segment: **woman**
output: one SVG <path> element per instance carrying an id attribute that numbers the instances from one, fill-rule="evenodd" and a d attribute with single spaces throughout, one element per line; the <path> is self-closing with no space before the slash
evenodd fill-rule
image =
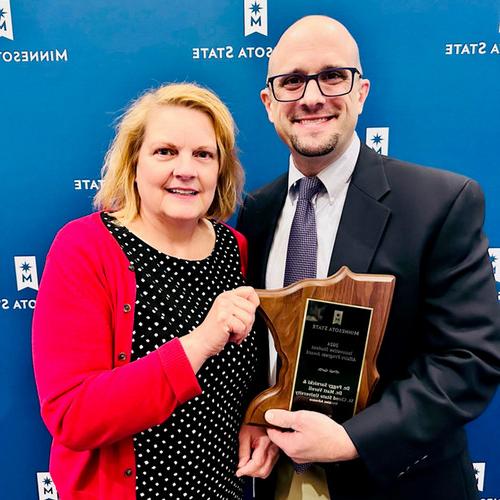
<path id="1" fill-rule="evenodd" d="M 241 482 L 236 476 L 238 457 L 238 438 L 243 412 L 253 390 L 258 349 L 252 326 L 258 298 L 254 290 L 245 286 L 241 271 L 246 256 L 243 236 L 218 221 L 231 215 L 240 192 L 243 175 L 235 152 L 234 125 L 229 111 L 214 93 L 192 84 L 167 85 L 143 95 L 125 112 L 105 161 L 103 184 L 94 202 L 100 211 L 67 224 L 57 235 L 48 255 L 34 315 L 33 336 L 34 367 L 43 418 L 53 437 L 50 469 L 62 499 L 202 498 L 241 499 Z M 267 475 L 277 454 L 262 431 L 243 431 L 244 443 L 259 439 L 260 475 Z"/>

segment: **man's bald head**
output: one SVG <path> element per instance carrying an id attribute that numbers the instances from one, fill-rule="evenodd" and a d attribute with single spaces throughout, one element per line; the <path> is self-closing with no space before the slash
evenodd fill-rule
<path id="1" fill-rule="evenodd" d="M 350 64 L 356 67 L 362 72 L 359 54 L 359 50 L 356 42 L 345 26 L 338 21 L 327 16 L 319 15 L 310 15 L 300 19 L 287 28 L 278 41 L 269 59 L 268 68 L 268 77 L 280 71 L 278 68 L 283 60 L 289 57 L 292 52 L 306 45 L 319 42 L 336 46 L 340 46 L 345 54 L 346 58 L 350 60 Z"/>

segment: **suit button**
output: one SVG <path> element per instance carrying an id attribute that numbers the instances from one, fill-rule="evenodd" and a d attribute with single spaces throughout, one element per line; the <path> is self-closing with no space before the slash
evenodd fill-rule
<path id="1" fill-rule="evenodd" d="M 125 361 L 127 358 L 127 356 L 125 352 L 120 352 L 118 356 L 118 360 L 121 361 Z"/>
<path id="2" fill-rule="evenodd" d="M 127 468 L 126 470 L 125 468 L 124 474 L 126 477 L 130 477 L 132 474 L 132 470 L 131 468 Z"/>
<path id="3" fill-rule="evenodd" d="M 125 313 L 127 313 L 131 311 L 131 307 L 130 304 L 124 304 L 123 309 Z"/>

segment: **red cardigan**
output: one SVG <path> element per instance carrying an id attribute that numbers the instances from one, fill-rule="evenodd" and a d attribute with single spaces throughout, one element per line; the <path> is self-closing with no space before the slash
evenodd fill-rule
<path id="1" fill-rule="evenodd" d="M 58 233 L 48 254 L 33 319 L 33 353 L 35 377 L 40 400 L 42 417 L 53 438 L 50 461 L 50 471 L 62 500 L 131 500 L 136 498 L 135 481 L 136 474 L 132 435 L 165 421 L 177 407 L 202 392 L 197 379 L 178 339 L 174 339 L 143 358 L 130 363 L 136 287 L 135 274 L 121 248 L 102 222 L 98 212 L 69 223 Z M 246 262 L 246 242 L 241 234 L 233 230 L 239 244 L 242 263 Z"/>

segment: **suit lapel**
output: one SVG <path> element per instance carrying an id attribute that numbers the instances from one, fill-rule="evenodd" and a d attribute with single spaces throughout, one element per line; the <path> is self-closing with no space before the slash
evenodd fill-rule
<path id="1" fill-rule="evenodd" d="M 346 265 L 354 272 L 363 273 L 368 272 L 390 216 L 391 210 L 380 202 L 381 198 L 389 192 L 390 188 L 384 172 L 382 157 L 362 144 L 361 149 L 349 187 L 338 230 L 329 268 L 329 275 L 334 274 L 341 266 Z"/>
<path id="2" fill-rule="evenodd" d="M 257 216 L 258 223 L 256 225 L 258 232 L 255 239 L 256 244 L 254 248 L 255 256 L 255 286 L 259 288 L 265 288 L 265 282 L 266 270 L 270 251 L 279 217 L 286 199 L 288 184 L 288 174 L 283 174 L 266 189 L 266 194 L 259 199 L 259 210 Z"/>

